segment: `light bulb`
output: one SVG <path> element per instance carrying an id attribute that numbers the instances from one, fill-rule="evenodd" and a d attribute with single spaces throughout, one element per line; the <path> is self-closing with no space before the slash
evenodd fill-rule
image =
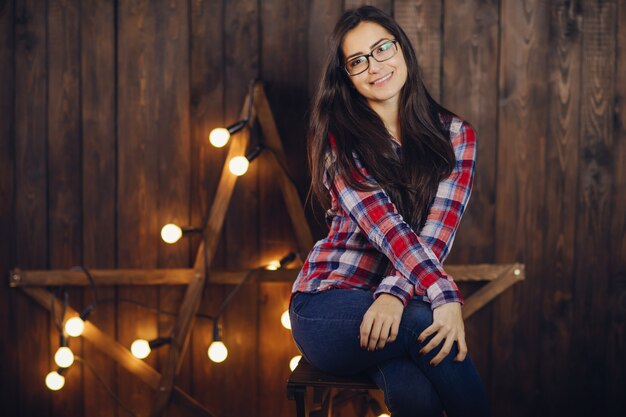
<path id="1" fill-rule="evenodd" d="M 231 159 L 229 163 L 229 169 L 231 173 L 235 175 L 240 176 L 244 175 L 247 171 L 249 166 L 249 160 L 244 156 L 238 156 Z"/>
<path id="2" fill-rule="evenodd" d="M 390 417 L 390 415 L 386 413 L 382 413 L 377 417 Z"/>
<path id="3" fill-rule="evenodd" d="M 53 391 L 57 391 L 61 389 L 64 385 L 65 381 L 65 378 L 57 372 L 55 371 L 51 371 L 53 372 L 48 373 L 45 379 L 45 383 L 48 388 Z"/>
<path id="4" fill-rule="evenodd" d="M 291 330 L 291 325 L 289 311 L 287 310 L 283 312 L 281 316 L 281 323 L 286 329 Z"/>
<path id="5" fill-rule="evenodd" d="M 276 270 L 280 268 L 280 262 L 277 260 L 273 260 L 266 266 L 266 270 Z"/>
<path id="6" fill-rule="evenodd" d="M 74 337 L 78 337 L 83 333 L 85 325 L 83 320 L 79 317 L 73 317 L 68 320 L 65 325 L 65 330 L 68 335 Z"/>
<path id="7" fill-rule="evenodd" d="M 131 352 L 135 357 L 139 359 L 143 359 L 149 356 L 151 349 L 147 340 L 141 339 L 136 339 L 131 345 Z"/>
<path id="8" fill-rule="evenodd" d="M 293 372 L 297 366 L 302 357 L 301 355 L 295 355 L 290 361 L 289 366 L 291 371 Z"/>
<path id="9" fill-rule="evenodd" d="M 225 128 L 216 128 L 211 131 L 209 137 L 210 143 L 215 147 L 220 148 L 224 146 L 228 143 L 230 136 L 230 132 Z"/>
<path id="10" fill-rule="evenodd" d="M 219 363 L 223 362 L 228 356 L 228 351 L 226 347 L 222 341 L 215 341 L 211 343 L 211 344 L 208 350 L 208 355 L 210 359 L 214 362 Z"/>
<path id="11" fill-rule="evenodd" d="M 74 361 L 74 357 L 73 353 L 69 347 L 64 346 L 59 348 L 55 354 L 54 358 L 55 362 L 59 367 L 63 368 L 67 368 L 72 365 Z"/>
<path id="12" fill-rule="evenodd" d="M 170 223 L 163 226 L 161 230 L 161 236 L 163 241 L 170 244 L 175 243 L 182 238 L 183 233 L 181 228 L 175 224 Z"/>

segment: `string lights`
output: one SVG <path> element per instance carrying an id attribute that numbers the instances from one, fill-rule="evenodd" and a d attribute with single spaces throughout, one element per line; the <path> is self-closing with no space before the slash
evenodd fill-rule
<path id="1" fill-rule="evenodd" d="M 148 357 L 153 349 L 163 346 L 163 345 L 171 343 L 171 337 L 162 337 L 149 341 L 142 339 L 136 339 L 131 345 L 130 349 L 132 354 L 138 359 L 144 359 Z"/>

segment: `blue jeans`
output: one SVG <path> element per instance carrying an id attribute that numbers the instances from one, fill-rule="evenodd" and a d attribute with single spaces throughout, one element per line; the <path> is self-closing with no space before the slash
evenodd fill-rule
<path id="1" fill-rule="evenodd" d="M 397 339 L 380 350 L 370 352 L 359 346 L 359 329 L 364 315 L 373 302 L 372 292 L 359 290 L 333 289 L 317 293 L 298 293 L 293 296 L 290 306 L 290 314 L 293 337 L 303 356 L 316 367 L 331 374 L 346 375 L 366 372 L 384 392 L 386 404 L 394 417 L 441 416 L 444 409 L 448 417 L 489 416 L 489 407 L 485 391 L 479 376 L 468 355 L 462 363 L 452 361 L 459 351 L 456 343 L 448 356 L 435 367 L 428 363 L 436 354 L 442 345 L 422 357 L 418 352 L 431 338 L 420 344 L 417 340 L 420 333 L 432 323 L 433 318 L 430 304 L 416 298 L 412 299 L 404 310 Z"/>

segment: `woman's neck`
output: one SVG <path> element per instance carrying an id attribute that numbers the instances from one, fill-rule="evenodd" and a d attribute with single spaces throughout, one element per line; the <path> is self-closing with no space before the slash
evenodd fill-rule
<path id="1" fill-rule="evenodd" d="M 372 109 L 376 112 L 383 122 L 385 126 L 390 133 L 394 137 L 398 140 L 400 140 L 400 128 L 398 116 L 398 103 L 395 99 L 382 102 L 370 101 L 369 104 Z"/>

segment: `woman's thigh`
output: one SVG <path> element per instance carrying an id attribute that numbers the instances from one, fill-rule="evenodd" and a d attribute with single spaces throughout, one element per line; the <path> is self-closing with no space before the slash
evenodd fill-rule
<path id="1" fill-rule="evenodd" d="M 418 334 L 432 323 L 432 314 L 429 304 L 416 299 L 412 300 L 404 310 L 398 337 L 395 342 L 387 344 L 383 349 L 371 352 L 361 348 L 359 341 L 360 327 L 364 315 L 373 302 L 372 293 L 360 290 L 334 289 L 318 293 L 295 295 L 290 308 L 293 337 L 307 360 L 320 369 L 337 374 L 352 374 L 361 372 L 381 362 L 395 357 L 407 356 L 411 350 L 417 355 L 421 346 L 417 340 Z"/>
<path id="2" fill-rule="evenodd" d="M 372 293 L 366 291 L 335 289 L 313 294 L 298 294 L 294 296 L 290 310 L 293 337 L 305 358 L 316 367 L 330 373 L 345 375 L 360 373 L 395 358 L 409 358 L 434 387 L 449 416 L 487 415 L 487 399 L 481 380 L 469 356 L 462 362 L 453 361 L 459 350 L 455 343 L 450 353 L 436 366 L 430 365 L 430 361 L 438 352 L 441 345 L 422 357 L 418 352 L 430 339 L 420 343 L 417 339 L 420 333 L 432 323 L 432 312 L 429 304 L 415 298 L 411 300 L 404 310 L 397 339 L 380 350 L 371 352 L 361 348 L 359 342 L 360 326 L 364 314 L 373 302 Z"/>

